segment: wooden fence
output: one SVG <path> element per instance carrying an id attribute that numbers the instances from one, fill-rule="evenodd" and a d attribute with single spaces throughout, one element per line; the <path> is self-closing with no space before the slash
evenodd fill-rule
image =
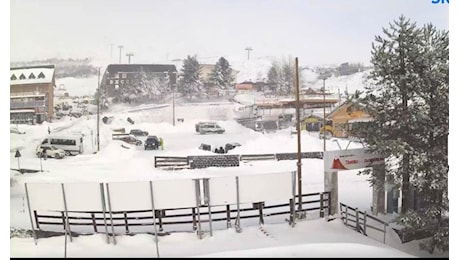
<path id="1" fill-rule="evenodd" d="M 77 233 L 75 227 L 86 227 L 86 231 L 81 233 L 105 233 L 118 234 L 114 230 L 107 227 L 124 227 L 124 233 L 147 233 L 148 229 L 142 228 L 136 232 L 132 229 L 142 227 L 153 227 L 156 223 L 159 227 L 160 232 L 164 231 L 164 226 L 170 226 L 167 231 L 172 232 L 183 231 L 184 228 L 180 229 L 178 225 L 185 226 L 185 230 L 197 230 L 197 224 L 226 221 L 224 226 L 228 228 L 232 226 L 232 220 L 257 218 L 259 224 L 264 224 L 267 218 L 278 216 L 284 216 L 284 220 L 289 222 L 292 221 L 292 207 L 298 207 L 298 203 L 291 200 L 287 203 L 271 203 L 263 202 L 242 204 L 238 210 L 236 205 L 226 205 L 209 207 L 205 205 L 200 205 L 200 207 L 190 208 L 155 210 L 155 217 L 152 209 L 148 209 L 132 211 L 114 211 L 110 212 L 92 211 L 68 211 L 68 225 L 73 234 Z M 316 216 L 320 218 L 324 217 L 324 213 L 329 211 L 330 205 L 329 192 L 322 193 L 311 193 L 302 195 L 302 212 L 311 212 L 310 217 L 316 211 L 320 212 Z M 64 231 L 66 228 L 66 219 L 65 212 L 61 211 L 33 211 L 36 228 L 43 231 L 45 226 L 62 226 Z M 294 209 L 295 213 L 300 209 Z M 297 202 L 298 195 L 295 197 Z"/>
<path id="2" fill-rule="evenodd" d="M 361 211 L 357 208 L 354 208 L 343 203 L 340 203 L 340 212 L 341 218 L 343 222 L 347 227 L 351 227 L 356 231 L 364 235 L 368 236 L 369 230 L 374 230 L 383 233 L 383 243 L 387 242 L 386 241 L 386 235 L 388 223 L 384 221 L 370 215 L 365 211 Z"/>

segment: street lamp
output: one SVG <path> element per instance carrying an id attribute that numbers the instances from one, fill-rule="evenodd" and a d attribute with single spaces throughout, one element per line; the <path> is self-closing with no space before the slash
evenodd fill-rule
<path id="1" fill-rule="evenodd" d="M 119 64 L 121 64 L 121 56 L 123 45 L 119 45 L 118 48 L 120 49 L 119 56 Z"/>
<path id="2" fill-rule="evenodd" d="M 128 64 L 130 64 L 130 62 L 131 56 L 135 56 L 134 55 L 133 53 L 127 53 L 126 56 L 128 56 Z"/>
<path id="3" fill-rule="evenodd" d="M 326 114 L 326 110 L 325 91 L 325 80 L 331 76 L 331 75 L 327 73 L 323 73 L 319 78 L 323 80 L 323 86 L 322 90 L 323 94 L 323 151 L 326 151 Z"/>

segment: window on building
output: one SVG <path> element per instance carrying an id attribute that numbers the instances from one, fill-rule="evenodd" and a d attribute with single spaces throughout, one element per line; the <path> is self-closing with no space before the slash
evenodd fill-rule
<path id="1" fill-rule="evenodd" d="M 10 80 L 17 80 L 17 78 L 14 73 L 10 78 Z"/>
<path id="2" fill-rule="evenodd" d="M 29 76 L 29 79 L 35 79 L 36 78 L 34 74 L 32 72 Z"/>
<path id="3" fill-rule="evenodd" d="M 38 75 L 38 78 L 45 78 L 45 74 L 44 76 L 43 72 L 39 72 L 41 73 Z"/>
<path id="4" fill-rule="evenodd" d="M 110 80 L 110 84 L 113 84 L 115 82 L 112 80 Z"/>
<path id="5" fill-rule="evenodd" d="M 127 78 L 127 73 L 122 73 L 122 78 L 125 79 Z"/>
<path id="6" fill-rule="evenodd" d="M 27 78 L 23 75 L 25 74 L 21 74 L 19 78 L 19 79 L 23 80 Z"/>
<path id="7" fill-rule="evenodd" d="M 126 82 L 124 80 L 120 80 L 120 83 L 123 84 Z"/>
<path id="8" fill-rule="evenodd" d="M 115 80 L 115 84 L 119 84 L 119 80 Z"/>

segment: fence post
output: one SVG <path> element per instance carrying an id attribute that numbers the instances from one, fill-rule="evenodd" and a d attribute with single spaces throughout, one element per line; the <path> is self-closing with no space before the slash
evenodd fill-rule
<path id="1" fill-rule="evenodd" d="M 93 226 L 95 233 L 98 233 L 97 228 L 95 217 L 95 214 L 93 213 L 91 213 L 91 215 Z"/>
<path id="2" fill-rule="evenodd" d="M 66 230 L 66 226 L 65 215 L 64 211 L 61 211 L 61 219 L 63 223 L 63 227 L 65 231 Z"/>
<path id="3" fill-rule="evenodd" d="M 343 204 L 341 203 L 339 204 L 340 210 L 340 212 L 341 220 L 344 221 L 343 218 Z"/>
<path id="4" fill-rule="evenodd" d="M 292 194 L 293 196 L 291 200 L 290 198 L 290 223 L 291 227 L 294 227 L 295 225 L 296 216 L 295 207 L 296 187 L 296 171 L 292 171 L 291 173 L 292 185 Z"/>
<path id="5" fill-rule="evenodd" d="M 348 227 L 348 206 L 345 205 L 345 217 L 346 215 L 345 222 L 345 223 Z"/>
<path id="6" fill-rule="evenodd" d="M 385 245 L 386 239 L 386 225 L 387 225 L 385 222 L 384 227 L 384 238 L 383 242 Z"/>
<path id="7" fill-rule="evenodd" d="M 196 215 L 195 208 L 192 208 L 192 227 L 195 232 L 197 229 L 196 219 Z"/>
<path id="8" fill-rule="evenodd" d="M 129 233 L 129 229 L 127 216 L 127 212 L 125 210 L 124 214 L 125 226 L 125 231 L 126 229 L 125 233 L 127 234 Z"/>
<path id="9" fill-rule="evenodd" d="M 226 209 L 227 223 L 227 228 L 231 228 L 231 222 L 230 209 L 230 205 L 226 205 Z"/>
<path id="10" fill-rule="evenodd" d="M 159 231 L 163 231 L 162 215 L 163 211 L 164 210 L 156 210 L 157 214 L 158 212 L 159 226 Z"/>
<path id="11" fill-rule="evenodd" d="M 331 192 L 327 192 L 328 196 L 328 214 L 330 217 L 331 213 Z"/>
<path id="12" fill-rule="evenodd" d="M 366 236 L 367 234 L 366 228 L 367 222 L 367 213 L 365 210 L 364 214 L 363 225 L 363 231 Z"/>
<path id="13" fill-rule="evenodd" d="M 320 218 L 324 218 L 324 213 L 323 198 L 323 193 L 320 193 Z"/>
<path id="14" fill-rule="evenodd" d="M 359 232 L 360 232 L 359 219 L 359 209 L 357 208 L 355 208 L 356 225 L 356 231 Z"/>
<path id="15" fill-rule="evenodd" d="M 263 202 L 258 202 L 260 203 L 256 203 L 258 204 L 259 212 L 259 225 L 262 224 L 264 224 L 263 213 Z"/>
<path id="16" fill-rule="evenodd" d="M 39 222 L 38 215 L 36 210 L 32 211 L 34 212 L 34 216 L 36 223 L 37 229 L 40 230 Z"/>

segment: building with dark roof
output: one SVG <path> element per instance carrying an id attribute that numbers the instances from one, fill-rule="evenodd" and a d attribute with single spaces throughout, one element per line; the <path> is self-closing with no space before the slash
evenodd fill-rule
<path id="1" fill-rule="evenodd" d="M 163 64 L 110 64 L 107 68 L 102 77 L 101 87 L 108 97 L 119 97 L 121 92 L 122 94 L 126 88 L 132 88 L 147 80 L 156 82 L 156 84 L 167 84 L 166 88 L 171 89 L 171 87 L 176 85 L 177 71 L 175 65 Z"/>
<path id="2" fill-rule="evenodd" d="M 55 72 L 55 65 L 44 65 L 42 66 L 35 66 L 10 68 L 10 123 L 19 124 L 30 124 L 41 123 L 45 121 L 51 122 L 53 118 L 54 102 Z"/>

